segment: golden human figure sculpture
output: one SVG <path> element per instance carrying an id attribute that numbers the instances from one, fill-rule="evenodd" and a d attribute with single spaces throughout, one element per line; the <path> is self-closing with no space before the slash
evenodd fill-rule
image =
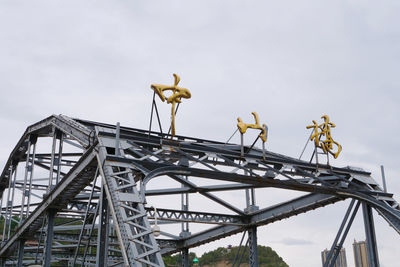
<path id="1" fill-rule="evenodd" d="M 260 125 L 259 118 L 258 114 L 256 112 L 252 112 L 252 116 L 253 115 L 255 120 L 255 124 L 248 124 L 244 123 L 240 117 L 237 118 L 238 124 L 237 122 L 237 126 L 240 132 L 243 134 L 247 131 L 247 128 L 257 129 L 261 130 L 261 132 L 259 136 L 262 140 L 265 143 L 267 140 L 267 128 L 266 124 Z"/>
<path id="2" fill-rule="evenodd" d="M 313 121 L 313 125 L 310 125 L 306 127 L 307 129 L 314 128 L 314 131 L 310 138 L 311 141 L 315 140 L 314 141 L 315 146 L 318 147 L 322 148 L 322 149 L 325 153 L 329 153 L 334 156 L 335 160 L 337 158 L 340 153 L 342 149 L 342 146 L 337 142 L 333 140 L 331 133 L 331 128 L 337 127 L 334 123 L 330 122 L 330 119 L 328 115 L 324 115 L 320 118 L 324 119 L 324 122 L 322 124 L 318 125 L 314 119 Z M 334 143 L 337 147 L 337 151 L 335 153 L 333 150 L 333 145 Z M 324 135 L 325 139 L 324 141 L 320 140 Z"/>
<path id="3" fill-rule="evenodd" d="M 180 77 L 176 74 L 175 73 L 173 74 L 174 78 L 174 85 L 169 85 L 151 84 L 151 89 L 153 89 L 155 93 L 159 96 L 162 101 L 165 102 L 166 98 L 168 104 L 172 103 L 171 112 L 171 132 L 172 136 L 175 136 L 175 109 L 176 103 L 181 103 L 181 98 L 185 98 L 187 99 L 191 98 L 191 94 L 189 90 L 187 88 L 179 87 L 178 85 L 180 81 Z M 167 98 L 166 97 L 164 93 L 166 91 L 172 91 L 172 95 Z"/>

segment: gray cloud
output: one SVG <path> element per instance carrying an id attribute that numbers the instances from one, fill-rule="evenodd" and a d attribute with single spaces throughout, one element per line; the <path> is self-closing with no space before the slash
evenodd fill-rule
<path id="1" fill-rule="evenodd" d="M 343 153 L 334 164 L 339 166 L 354 165 L 372 171 L 375 178 L 380 182 L 379 165 L 385 164 L 389 188 L 399 200 L 400 191 L 398 150 L 400 141 L 395 135 L 400 129 L 399 87 L 400 51 L 399 5 L 391 0 L 377 3 L 356 1 L 344 3 L 312 1 L 302 2 L 244 1 L 203 1 L 199 2 L 165 1 L 155 2 L 139 1 L 131 2 L 121 1 L 105 2 L 37 1 L 33 4 L 14 1 L 2 1 L 0 11 L 0 121 L 2 128 L 0 139 L 0 162 L 2 167 L 10 152 L 27 126 L 54 113 L 112 123 L 119 121 L 124 125 L 147 129 L 150 110 L 151 92 L 149 88 L 151 83 L 171 83 L 173 71 L 181 75 L 181 84 L 191 90 L 193 98 L 182 103 L 177 119 L 177 131 L 181 134 L 225 141 L 233 132 L 237 115 L 250 120 L 250 111 L 257 111 L 271 129 L 267 149 L 293 156 L 298 156 L 309 134 L 305 128 L 313 119 L 318 120 L 322 114 L 328 114 L 337 126 L 332 137 L 343 145 Z M 259 229 L 261 242 L 270 242 L 270 236 L 283 241 L 274 245 L 290 266 L 320 266 L 319 252 L 331 244 L 348 203 L 344 202 Z M 396 243 L 400 240 L 377 215 L 378 243 Z M 263 204 L 291 197 L 291 193 L 274 192 L 268 195 L 261 192 L 256 200 Z M 379 258 L 387 267 L 394 267 L 397 252 L 384 247 Z M 362 238 L 362 223 L 358 223 L 345 244 L 350 262 L 352 237 Z M 160 105 L 164 127 L 169 123 L 168 107 Z M 290 242 L 311 241 L 298 249 L 294 252 Z M 208 249 L 204 246 L 195 251 L 201 253 Z M 236 201 L 233 197 L 225 196 L 228 201 Z M 289 235 L 294 232 L 302 234 L 295 237 Z M 246 143 L 253 141 L 246 135 Z M 277 233 L 289 233 L 285 237 Z"/>

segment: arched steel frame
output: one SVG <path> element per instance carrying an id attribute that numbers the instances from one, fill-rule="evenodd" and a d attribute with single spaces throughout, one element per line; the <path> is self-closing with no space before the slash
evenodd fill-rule
<path id="1" fill-rule="evenodd" d="M 241 232 L 248 231 L 251 266 L 257 266 L 257 227 L 265 225 L 347 199 L 353 199 L 333 244 L 326 266 L 332 266 L 359 206 L 362 205 L 371 266 L 379 266 L 371 209 L 375 210 L 400 234 L 400 207 L 391 194 L 382 190 L 376 181 L 364 170 L 352 168 L 339 168 L 321 164 L 317 165 L 275 153 L 247 147 L 243 148 L 237 145 L 181 136 L 175 136 L 143 130 L 71 118 L 63 115 L 53 115 L 33 125 L 29 126 L 13 150 L 0 177 L 1 216 L 3 224 L 0 254 L 3 266 L 20 266 L 33 263 L 50 266 L 53 261 L 72 266 L 164 266 L 162 255 L 181 251 L 187 260 L 188 249 Z M 268 207 L 260 207 L 255 198 L 255 191 L 261 188 L 276 188 L 306 192 L 302 196 Z M 197 194 L 223 207 L 227 213 L 209 212 L 189 209 L 188 194 Z M 181 195 L 181 208 L 150 207 L 147 203 L 150 197 Z M 226 201 L 214 192 L 245 190 L 246 209 L 242 209 Z M 181 231 L 177 233 L 161 232 L 161 238 L 154 235 L 152 225 L 156 216 L 160 224 L 169 223 L 181 224 Z M 180 187 L 147 189 L 147 185 L 164 176 L 180 184 Z M 210 227 L 194 234 L 189 231 L 189 223 L 202 223 Z M 211 185 L 197 185 L 196 179 L 219 182 Z M 36 147 L 39 140 L 44 140 L 44 148 L 40 152 Z M 183 260 L 183 266 L 188 266 L 188 261 Z"/>

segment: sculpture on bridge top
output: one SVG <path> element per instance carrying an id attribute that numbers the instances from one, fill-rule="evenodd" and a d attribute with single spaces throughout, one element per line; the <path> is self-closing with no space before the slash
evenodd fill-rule
<path id="1" fill-rule="evenodd" d="M 266 124 L 260 125 L 259 118 L 258 114 L 256 112 L 252 112 L 252 116 L 253 115 L 255 120 L 255 124 L 248 124 L 244 123 L 240 117 L 237 118 L 238 124 L 237 122 L 237 126 L 239 130 L 242 134 L 246 133 L 248 127 L 249 128 L 262 130 L 259 136 L 264 144 L 267 140 L 267 128 Z"/>
<path id="2" fill-rule="evenodd" d="M 334 123 L 330 122 L 330 120 L 328 115 L 324 115 L 320 118 L 324 119 L 323 123 L 319 125 L 314 119 L 313 121 L 313 125 L 309 125 L 305 127 L 308 129 L 313 128 L 314 130 L 310 138 L 311 141 L 314 141 L 315 146 L 316 150 L 317 148 L 321 148 L 324 152 L 325 154 L 330 153 L 336 159 L 340 153 L 342 149 L 342 147 L 338 142 L 334 141 L 331 135 L 331 128 L 337 127 Z M 333 145 L 336 145 L 337 149 L 336 151 L 333 151 Z M 325 140 L 321 140 L 321 137 L 325 137 Z"/>
<path id="3" fill-rule="evenodd" d="M 243 136 L 246 132 L 248 128 L 256 129 L 261 130 L 261 132 L 258 136 L 257 138 L 251 146 L 246 153 L 248 153 L 252 148 L 258 139 L 259 138 L 261 138 L 262 142 L 262 147 L 263 157 L 265 160 L 265 143 L 267 140 L 268 128 L 266 124 L 260 125 L 259 118 L 258 114 L 256 112 L 252 112 L 253 117 L 254 115 L 255 123 L 253 124 L 248 124 L 244 123 L 242 119 L 239 117 L 237 118 L 238 124 L 237 122 L 237 127 L 239 131 L 241 135 L 241 156 L 244 156 L 244 145 Z"/>
<path id="4" fill-rule="evenodd" d="M 179 87 L 178 85 L 180 81 L 180 77 L 176 74 L 175 73 L 173 74 L 174 78 L 174 85 L 169 85 L 151 84 L 151 89 L 153 89 L 155 93 L 159 96 L 162 101 L 165 102 L 166 98 L 168 104 L 172 104 L 171 111 L 171 132 L 172 136 L 175 136 L 175 117 L 176 111 L 175 109 L 176 103 L 181 103 L 181 99 L 184 98 L 188 99 L 191 98 L 191 94 L 189 90 L 187 88 Z M 166 97 L 164 93 L 164 91 L 172 91 L 172 95 L 167 98 Z"/>

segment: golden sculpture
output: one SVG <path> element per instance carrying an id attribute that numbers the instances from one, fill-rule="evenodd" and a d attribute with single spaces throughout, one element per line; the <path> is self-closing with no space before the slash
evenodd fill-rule
<path id="1" fill-rule="evenodd" d="M 321 117 L 325 121 L 320 125 L 318 125 L 314 119 L 313 121 L 313 125 L 310 125 L 306 127 L 307 129 L 314 128 L 314 131 L 310 138 L 312 142 L 314 139 L 315 147 L 320 147 L 325 153 L 329 153 L 334 156 L 335 160 L 337 158 L 340 153 L 342 149 L 342 146 L 337 142 L 332 139 L 331 132 L 331 128 L 337 127 L 334 123 L 330 122 L 329 116 L 325 115 Z M 333 145 L 334 143 L 337 147 L 337 151 L 335 153 L 333 150 Z M 322 141 L 320 139 L 323 135 L 326 139 Z"/>
<path id="2" fill-rule="evenodd" d="M 189 90 L 185 88 L 179 87 L 178 88 L 179 81 L 180 83 L 180 78 L 177 74 L 173 74 L 174 78 L 174 85 L 170 86 L 169 85 L 151 84 L 151 89 L 153 89 L 155 93 L 159 96 L 162 101 L 165 102 L 166 98 L 165 94 L 164 96 L 164 91 L 168 91 L 168 90 L 172 91 L 172 95 L 167 98 L 167 102 L 168 104 L 172 103 L 171 112 L 171 132 L 172 136 L 175 136 L 175 107 L 176 103 L 181 103 L 181 98 L 185 98 L 187 99 L 191 98 L 191 94 Z"/>
<path id="3" fill-rule="evenodd" d="M 267 129 L 266 124 L 264 124 L 261 126 L 259 122 L 259 117 L 257 113 L 256 112 L 252 112 L 252 116 L 253 115 L 255 120 L 255 124 L 245 124 L 239 116 L 237 120 L 238 121 L 237 126 L 240 132 L 243 134 L 247 131 L 247 128 L 257 129 L 261 130 L 261 132 L 259 136 L 262 140 L 264 144 L 267 140 Z"/>

